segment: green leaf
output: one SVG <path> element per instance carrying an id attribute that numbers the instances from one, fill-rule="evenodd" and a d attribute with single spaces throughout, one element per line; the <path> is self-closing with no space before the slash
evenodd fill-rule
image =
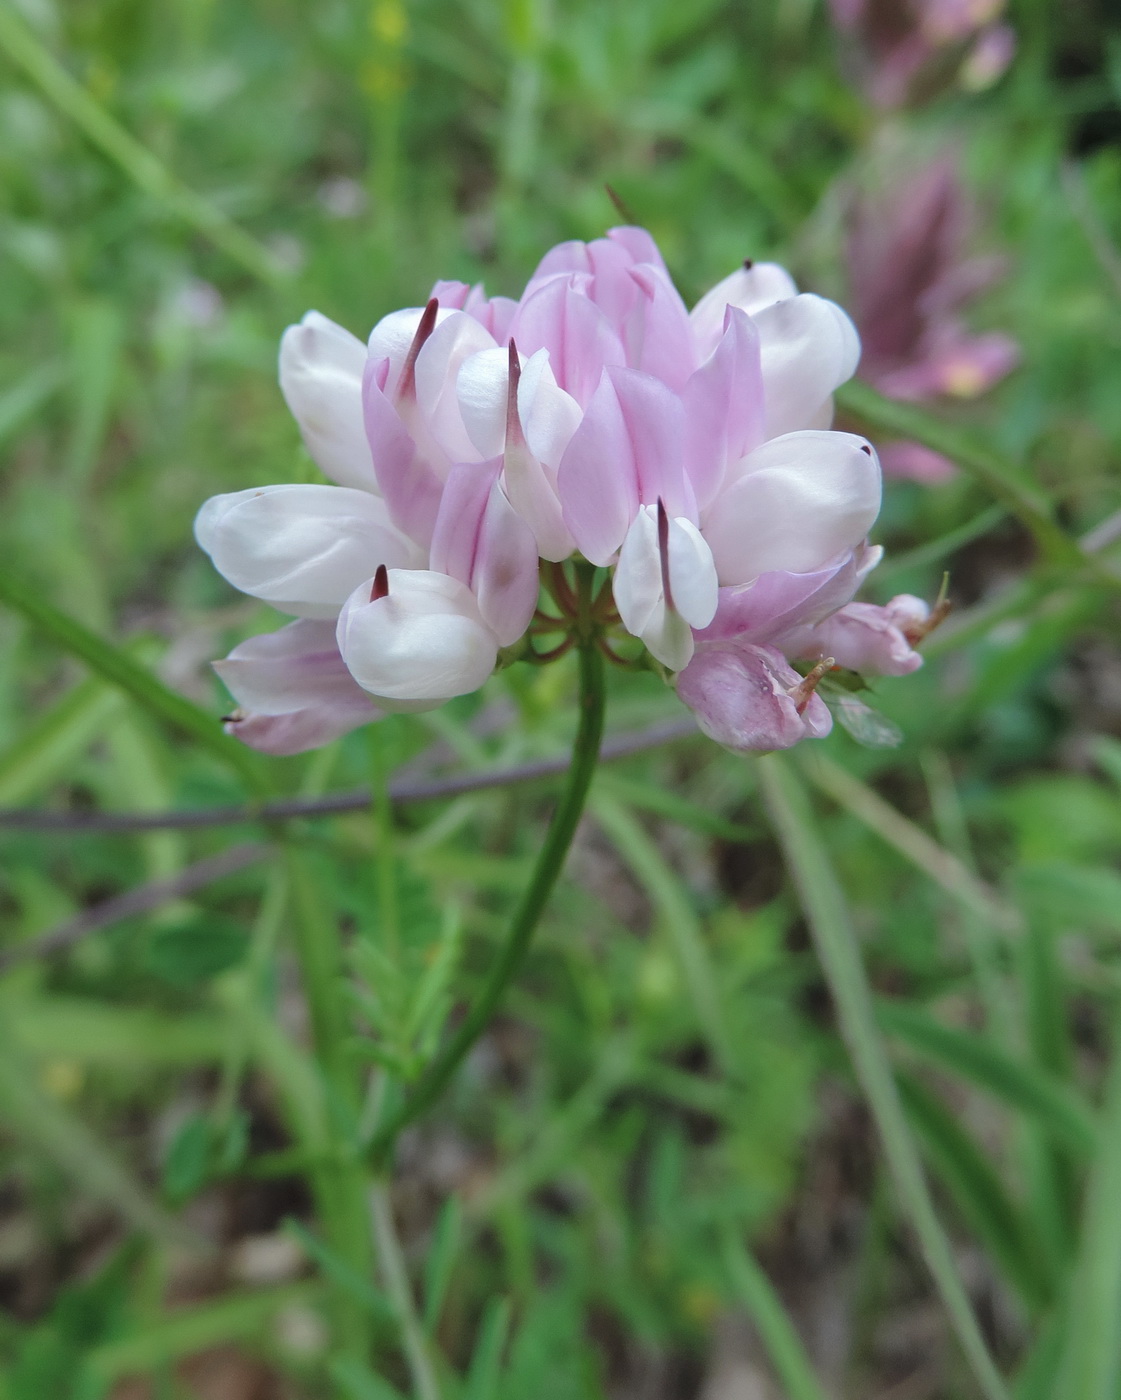
<path id="1" fill-rule="evenodd" d="M 284 1229 L 294 1236 L 327 1278 L 373 1316 L 388 1323 L 394 1323 L 395 1315 L 387 1298 L 325 1243 L 292 1217 L 284 1221 Z"/>
<path id="2" fill-rule="evenodd" d="M 440 1212 L 425 1263 L 424 1305 L 423 1324 L 426 1332 L 433 1333 L 438 1323 L 462 1238 L 462 1210 L 457 1196 L 451 1195 L 445 1202 Z"/>
<path id="3" fill-rule="evenodd" d="M 875 1012 L 882 1027 L 938 1066 L 993 1094 L 1011 1107 L 1038 1119 L 1053 1135 L 1085 1155 L 1093 1154 L 1097 1141 L 1097 1129 L 1093 1112 L 1071 1088 L 1038 1068 L 1014 1059 L 986 1038 L 946 1026 L 921 1009 L 881 1000 Z"/>
<path id="4" fill-rule="evenodd" d="M 67 373 L 61 364 L 49 363 L 36 367 L 17 383 L 0 394 L 0 443 L 17 431 L 43 408 L 65 380 Z"/>
<path id="5" fill-rule="evenodd" d="M 487 1305 L 463 1390 L 462 1400 L 495 1400 L 498 1390 L 502 1354 L 509 1331 L 511 1316 L 511 1307 L 508 1299 L 490 1300 Z"/>
<path id="6" fill-rule="evenodd" d="M 249 946 L 249 935 L 236 921 L 208 911 L 180 924 L 160 929 L 153 935 L 146 949 L 144 960 L 148 970 L 168 983 L 180 987 L 195 986 L 239 964 L 246 956 Z"/>
<path id="7" fill-rule="evenodd" d="M 1001 1180 L 980 1148 L 939 1099 L 911 1075 L 896 1073 L 901 1096 L 910 1120 L 922 1141 L 933 1170 L 947 1188 L 966 1221 L 995 1258 L 1011 1284 L 1034 1310 L 1049 1302 L 1053 1287 L 1027 1217 L 1008 1195 Z"/>
<path id="8" fill-rule="evenodd" d="M 152 1200 L 147 1191 L 83 1122 L 38 1087 L 34 1073 L 5 1036 L 0 1044 L 0 1119 L 27 1147 L 46 1158 L 84 1194 L 112 1206 L 133 1227 L 157 1237 L 182 1243 L 183 1232 Z"/>
<path id="9" fill-rule="evenodd" d="M 0 805 L 11 806 L 22 804 L 49 788 L 72 769 L 74 764 L 122 707 L 124 698 L 97 678 L 89 678 L 76 686 L 18 737 L 0 756 Z"/>
<path id="10" fill-rule="evenodd" d="M 401 1393 L 387 1381 L 373 1372 L 361 1362 L 353 1358 L 336 1357 L 327 1365 L 330 1376 L 342 1389 L 349 1400 L 403 1400 Z"/>
<path id="11" fill-rule="evenodd" d="M 196 1113 L 188 1117 L 180 1127 L 172 1142 L 165 1160 L 163 1172 L 163 1189 L 171 1203 L 180 1204 L 196 1194 L 206 1183 L 209 1176 L 213 1146 L 211 1125 L 205 1117 Z"/>

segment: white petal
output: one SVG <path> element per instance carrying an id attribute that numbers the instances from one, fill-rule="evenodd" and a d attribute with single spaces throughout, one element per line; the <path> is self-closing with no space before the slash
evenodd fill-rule
<path id="1" fill-rule="evenodd" d="M 697 528 L 684 517 L 669 520 L 668 546 L 670 585 L 674 607 L 692 627 L 704 628 L 713 620 L 718 605 L 718 580 L 711 550 Z"/>
<path id="2" fill-rule="evenodd" d="M 656 506 L 642 506 L 639 510 L 624 539 L 612 581 L 613 597 L 623 624 L 633 635 L 641 637 L 650 626 L 659 609 L 664 609 L 661 567 L 658 545 Z"/>
<path id="3" fill-rule="evenodd" d="M 518 405 L 519 415 L 530 450 L 537 459 L 555 471 L 582 417 L 582 411 L 575 399 L 559 387 L 554 376 L 547 351 L 540 350 L 524 363 L 518 390 Z"/>
<path id="4" fill-rule="evenodd" d="M 345 603 L 339 617 L 337 637 L 340 650 L 352 675 L 363 688 L 377 697 L 397 702 L 439 702 L 478 689 L 492 673 L 497 657 L 497 640 L 483 621 L 471 590 L 449 576 L 426 570 L 388 570 L 388 595 L 370 602 L 370 580 L 363 582 Z"/>
<path id="5" fill-rule="evenodd" d="M 732 305 L 752 315 L 775 302 L 797 295 L 797 286 L 785 269 L 775 263 L 753 263 L 751 267 L 741 267 L 710 289 L 698 302 L 689 315 L 699 359 L 703 360 L 712 352 L 723 333 L 726 306 Z"/>
<path id="6" fill-rule="evenodd" d="M 827 402 L 833 391 L 853 375 L 860 358 L 860 343 L 855 327 L 842 309 L 831 302 L 811 294 L 803 294 L 763 309 L 753 318 L 760 332 L 767 437 L 775 437 L 819 424 Z"/>
<path id="7" fill-rule="evenodd" d="M 509 352 L 507 348 L 495 347 L 475 353 L 464 360 L 457 376 L 456 387 L 463 424 L 474 448 L 482 460 L 488 460 L 501 454 L 505 440 L 506 428 L 509 368 Z"/>
<path id="8" fill-rule="evenodd" d="M 670 585 L 674 607 L 667 608 L 664 594 L 656 506 L 641 507 L 623 542 L 613 580 L 613 594 L 623 625 L 634 635 L 639 636 L 654 656 L 672 670 L 682 670 L 694 653 L 691 625 L 701 627 L 711 622 L 718 600 L 716 572 L 708 546 L 690 522 L 681 518 L 669 520 L 668 543 Z"/>
<path id="9" fill-rule="evenodd" d="M 417 404 L 430 426 L 434 436 L 453 462 L 483 460 L 496 454 L 479 453 L 470 436 L 461 413 L 457 392 L 457 381 L 461 368 L 467 360 L 495 347 L 494 337 L 473 317 L 461 311 L 452 311 L 446 317 L 438 317 L 436 328 L 417 355 L 415 374 Z"/>
<path id="10" fill-rule="evenodd" d="M 802 431 L 769 440 L 740 463 L 741 476 L 716 498 L 701 528 L 711 548 L 721 585 L 743 584 L 772 569 L 804 574 L 822 568 L 838 555 L 858 547 L 879 512 L 881 486 L 879 463 L 869 443 L 854 435 L 831 431 Z"/>
<path id="11" fill-rule="evenodd" d="M 307 449 L 320 468 L 338 484 L 378 492 L 378 487 L 364 425 L 362 407 L 362 378 L 367 356 L 363 343 L 320 313 L 311 310 L 298 325 L 289 326 L 281 340 L 278 380 L 287 403 L 298 423 Z"/>
<path id="12" fill-rule="evenodd" d="M 226 579 L 241 591 L 269 602 L 282 611 L 310 618 L 333 618 L 354 587 L 381 564 L 391 567 L 407 567 L 419 561 L 418 548 L 391 525 L 382 499 L 367 492 L 340 487 L 295 484 L 264 487 L 213 497 L 200 509 L 194 526 L 197 540 Z"/>

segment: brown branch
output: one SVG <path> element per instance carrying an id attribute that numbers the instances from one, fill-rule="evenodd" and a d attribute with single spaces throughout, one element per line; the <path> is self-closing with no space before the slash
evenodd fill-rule
<path id="1" fill-rule="evenodd" d="M 250 806 L 224 806 L 161 812 L 95 812 L 0 809 L 0 827 L 34 831 L 110 833 L 114 832 L 198 828 L 344 814 L 365 809 L 372 799 L 368 788 L 315 799 L 286 799 Z M 506 768 L 425 780 L 404 778 L 390 783 L 390 799 L 396 804 L 403 805 L 527 783 L 555 776 L 567 770 L 567 756 L 531 761 Z M 626 732 L 604 742 L 600 761 L 622 758 L 697 734 L 695 722 L 687 716 L 637 731 Z"/>

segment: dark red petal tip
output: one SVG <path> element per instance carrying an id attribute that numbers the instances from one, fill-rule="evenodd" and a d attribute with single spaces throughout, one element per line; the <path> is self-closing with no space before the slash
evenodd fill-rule
<path id="1" fill-rule="evenodd" d="M 370 599 L 370 603 L 375 602 L 388 596 L 389 590 L 388 572 L 386 566 L 383 564 L 378 566 L 374 576 Z"/>

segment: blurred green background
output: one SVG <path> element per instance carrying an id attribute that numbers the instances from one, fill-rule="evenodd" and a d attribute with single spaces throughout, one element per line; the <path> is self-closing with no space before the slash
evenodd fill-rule
<path id="1" fill-rule="evenodd" d="M 889 221 L 905 214 L 909 176 L 939 156 L 953 162 L 963 217 L 959 255 L 1000 257 L 965 320 L 1018 341 L 1022 364 L 984 395 L 939 399 L 897 430 L 854 397 L 842 411 L 876 439 L 959 431 L 959 472 L 936 484 L 890 479 L 876 534 L 888 556 L 865 595 L 937 594 L 945 570 L 954 607 L 919 672 L 864 697 L 902 734 L 898 744 L 862 746 L 843 728 L 794 755 L 862 946 L 914 1139 L 987 1342 L 1021 1400 L 1114 1400 L 1121 1395 L 1121 957 L 1121 672 L 1112 517 L 1121 501 L 1121 22 L 1108 0 L 1022 0 L 1005 14 L 1017 47 L 1007 72 L 969 77 L 969 39 L 934 45 L 920 81 L 889 108 L 870 99 L 876 34 L 843 29 L 816 0 L 324 0 L 0 1 L 0 911 L 0 977 L 0 1395 L 6 1400 L 231 1400 L 415 1394 L 392 1279 L 360 1269 L 308 1123 L 317 1088 L 292 950 L 326 919 L 346 937 L 345 1007 L 354 1063 L 405 1076 L 479 982 L 538 845 L 556 780 L 398 807 L 395 843 L 403 945 L 387 952 L 369 813 L 295 823 L 138 832 L 34 830 L 15 810 L 131 812 L 245 802 L 246 776 L 105 678 L 105 655 L 122 655 L 217 718 L 228 703 L 206 664 L 276 616 L 227 588 L 191 540 L 193 512 L 209 494 L 316 475 L 275 385 L 279 334 L 313 306 L 362 336 L 388 310 L 421 303 L 438 276 L 515 296 L 547 247 L 621 222 L 613 199 L 655 234 L 688 302 L 747 257 L 782 260 L 808 289 L 849 298 L 854 200 L 875 196 Z M 929 1281 L 841 1041 L 802 909 L 758 800 L 756 765 L 688 736 L 604 768 L 567 872 L 523 976 L 440 1106 L 402 1140 L 389 1196 L 441 1393 L 452 1400 L 707 1400 L 978 1396 Z M 387 768 L 427 776 L 562 755 L 573 728 L 571 668 L 505 671 L 482 694 L 300 758 L 262 762 L 251 776 L 277 795 L 351 790 Z M 627 733 L 683 714 L 654 676 L 613 676 L 608 730 Z M 81 912 L 160 880 L 146 909 L 75 926 Z M 112 644 L 92 668 L 67 643 L 57 612 Z M 1024 493 L 1063 533 L 1043 549 Z M 211 859 L 192 889 L 173 881 Z"/>

